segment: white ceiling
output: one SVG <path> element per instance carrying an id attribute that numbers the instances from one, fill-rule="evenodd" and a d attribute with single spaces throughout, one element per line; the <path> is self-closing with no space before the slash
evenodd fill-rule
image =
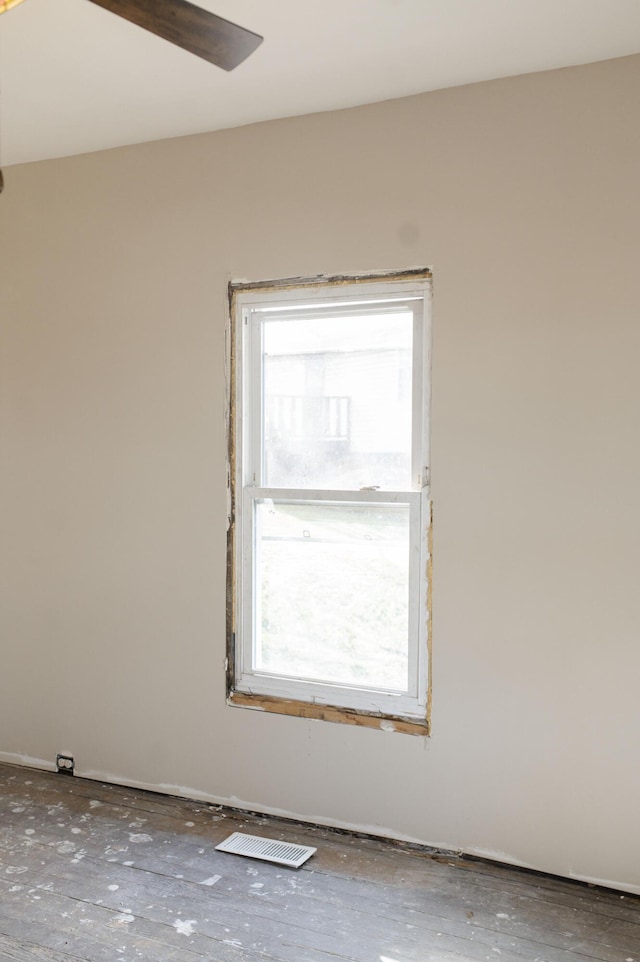
<path id="1" fill-rule="evenodd" d="M 199 5 L 264 35 L 264 43 L 252 57 L 231 73 L 224 72 L 84 0 L 29 0 L 0 18 L 0 164 L 8 165 L 393 98 L 444 87 L 640 53 L 640 0 L 198 0 Z"/>

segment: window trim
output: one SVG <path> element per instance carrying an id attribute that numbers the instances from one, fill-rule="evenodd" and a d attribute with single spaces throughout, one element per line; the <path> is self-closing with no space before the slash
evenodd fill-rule
<path id="1" fill-rule="evenodd" d="M 227 701 L 228 705 L 423 735 L 430 732 L 431 702 L 432 588 L 432 506 L 428 488 L 431 326 L 431 272 L 425 268 L 411 271 L 361 275 L 322 276 L 258 283 L 230 282 L 227 363 L 228 492 L 229 496 L 227 551 L 227 652 L 226 667 Z M 263 448 L 255 431 L 252 452 L 246 434 L 239 432 L 247 402 L 256 412 L 259 398 L 244 385 L 240 361 L 244 324 L 240 314 L 263 302 L 272 295 L 276 295 L 279 312 L 289 300 L 300 315 L 300 300 L 311 287 L 318 294 L 313 303 L 336 307 L 341 301 L 354 305 L 353 287 L 366 302 L 392 294 L 405 302 L 412 293 L 423 303 L 422 341 L 413 352 L 414 374 L 420 373 L 421 395 L 415 416 L 423 427 L 421 435 L 413 429 L 412 467 L 421 466 L 411 491 L 367 491 L 366 503 L 405 503 L 423 519 L 423 528 L 411 548 L 421 554 L 420 567 L 412 566 L 418 581 L 419 605 L 413 605 L 412 621 L 424 614 L 417 632 L 411 632 L 418 668 L 417 689 L 409 698 L 385 692 L 373 707 L 368 696 L 353 697 L 356 688 L 301 682 L 313 693 L 308 700 L 295 697 L 301 683 L 258 683 L 238 688 L 238 679 L 242 672 L 242 645 L 236 642 L 239 624 L 246 613 L 241 586 L 245 540 L 252 525 L 243 524 L 244 513 L 264 498 L 338 503 L 364 500 L 362 491 L 305 490 L 259 487 L 245 488 L 245 479 L 240 475 L 247 456 L 252 464 Z M 244 446 L 243 457 L 238 459 L 238 438 Z M 340 692 L 349 692 L 349 697 L 340 697 Z"/>

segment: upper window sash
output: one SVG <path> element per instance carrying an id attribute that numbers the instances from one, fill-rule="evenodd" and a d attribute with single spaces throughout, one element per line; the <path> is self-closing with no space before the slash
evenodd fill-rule
<path id="1" fill-rule="evenodd" d="M 410 467 L 405 481 L 387 486 L 401 490 L 425 490 L 428 485 L 428 408 L 429 404 L 427 319 L 424 315 L 428 291 L 427 284 L 390 285 L 391 292 L 381 296 L 379 284 L 373 297 L 362 290 L 347 298 L 341 289 L 332 297 L 327 291 L 318 292 L 318 300 L 310 304 L 301 304 L 302 291 L 278 291 L 278 300 L 272 303 L 265 301 L 265 291 L 243 292 L 238 295 L 242 310 L 242 323 L 238 335 L 238 353 L 244 359 L 237 374 L 238 384 L 237 404 L 240 409 L 237 424 L 241 431 L 242 471 L 239 480 L 241 485 L 304 487 L 315 486 L 313 480 L 296 485 L 284 480 L 282 484 L 273 484 L 265 475 L 266 444 L 265 431 L 265 370 L 264 339 L 265 325 L 275 321 L 290 322 L 312 319 L 330 322 L 338 318 L 378 317 L 405 312 L 412 315 L 411 372 L 411 415 Z M 363 479 L 366 484 L 353 484 L 354 491 L 362 487 L 388 488 L 371 474 Z M 347 486 L 336 481 L 322 486 L 326 488 Z M 397 286 L 409 288 L 399 292 Z"/>

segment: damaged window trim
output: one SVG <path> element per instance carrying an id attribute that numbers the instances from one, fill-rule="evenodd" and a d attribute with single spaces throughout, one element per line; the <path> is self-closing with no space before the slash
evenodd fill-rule
<path id="1" fill-rule="evenodd" d="M 402 716 L 369 712 L 359 709 L 353 709 L 337 706 L 237 691 L 233 689 L 233 683 L 231 679 L 231 688 L 228 695 L 228 705 L 233 706 L 297 717 L 341 723 L 393 732 L 417 735 L 429 735 L 430 727 L 428 717 L 424 719 L 412 719 Z"/>
<path id="2" fill-rule="evenodd" d="M 254 293 L 294 295 L 309 287 L 320 294 L 343 286 L 408 283 L 428 286 L 431 280 L 431 273 L 428 269 L 418 268 L 412 270 L 360 275 L 321 275 L 270 281 L 229 283 L 229 322 L 227 332 L 227 431 L 228 443 L 227 484 L 228 494 L 226 614 L 227 632 L 226 685 L 227 705 L 296 717 L 300 717 L 423 736 L 430 734 L 431 724 L 432 574 L 432 503 L 427 499 L 423 534 L 425 541 L 426 642 L 422 669 L 426 669 L 423 696 L 424 711 L 418 714 L 357 707 L 345 704 L 332 704 L 325 694 L 323 700 L 316 700 L 311 693 L 308 700 L 287 694 L 253 690 L 251 684 L 239 688 L 237 667 L 238 647 L 238 611 L 242 604 L 238 596 L 236 526 L 238 509 L 243 499 L 237 471 L 237 407 L 235 401 L 238 384 L 238 296 L 248 292 Z M 425 346 L 427 361 L 430 351 L 430 330 L 428 320 L 425 325 Z M 424 296 L 424 309 L 428 317 L 429 295 Z M 427 417 L 423 427 L 428 433 L 428 400 L 427 396 Z M 425 489 L 428 482 L 428 467 L 423 478 Z M 429 372 L 427 364 L 424 370 L 428 378 Z"/>

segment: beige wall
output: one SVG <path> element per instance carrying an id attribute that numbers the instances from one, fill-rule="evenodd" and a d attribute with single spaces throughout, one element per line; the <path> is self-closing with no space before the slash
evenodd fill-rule
<path id="1" fill-rule="evenodd" d="M 461 88 L 361 108 L 10 169 L 0 207 L 1 622 L 0 758 L 50 764 L 61 749 L 73 752 L 80 773 L 458 848 L 640 892 L 637 818 L 640 810 L 638 590 L 640 453 L 638 279 L 640 220 L 640 61 L 639 57 Z M 435 509 L 434 715 L 431 740 L 227 708 L 224 699 L 225 469 L 224 404 L 225 287 L 229 279 L 426 266 L 434 268 L 433 476 Z"/>

